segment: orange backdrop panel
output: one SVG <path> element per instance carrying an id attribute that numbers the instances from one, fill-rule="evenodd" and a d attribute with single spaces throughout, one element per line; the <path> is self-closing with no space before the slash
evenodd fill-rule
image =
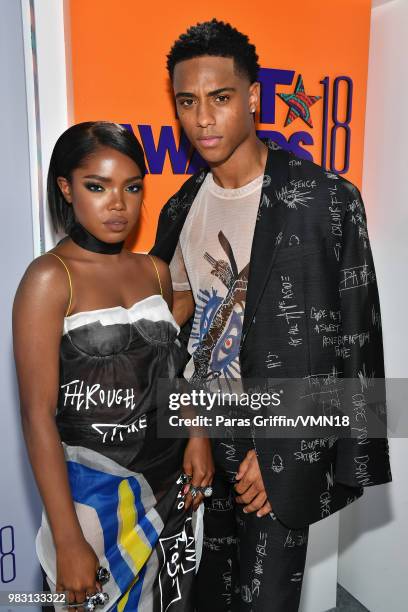
<path id="1" fill-rule="evenodd" d="M 309 0 L 238 2 L 214 0 L 190 4 L 177 0 L 146 3 L 133 0 L 70 0 L 70 13 L 74 114 L 75 122 L 91 120 L 107 120 L 129 125 L 144 143 L 150 173 L 146 178 L 145 206 L 139 230 L 132 243 L 134 250 L 146 251 L 153 245 L 158 215 L 162 206 L 188 176 L 183 159 L 176 151 L 162 156 L 156 150 L 161 132 L 163 147 L 173 140 L 175 148 L 179 146 L 180 135 L 171 98 L 171 90 L 165 67 L 166 55 L 175 39 L 191 25 L 214 17 L 227 21 L 248 35 L 257 48 L 263 73 L 262 85 L 263 101 L 257 115 L 259 129 L 265 132 L 274 132 L 285 146 L 325 166 L 330 171 L 338 171 L 357 185 L 361 185 L 371 0 Z M 321 96 L 309 107 L 310 117 L 297 116 L 286 126 L 289 106 L 278 94 L 293 94 L 301 77 L 307 96 Z"/>

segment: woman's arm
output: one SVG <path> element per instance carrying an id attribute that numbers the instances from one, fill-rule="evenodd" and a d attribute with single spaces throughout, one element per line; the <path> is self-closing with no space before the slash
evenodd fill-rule
<path id="1" fill-rule="evenodd" d="M 159 281 L 161 286 L 163 297 L 166 301 L 168 305 L 170 310 L 172 310 L 173 304 L 173 292 L 170 274 L 169 267 L 166 262 L 156 256 L 151 256 L 150 254 L 150 258 L 154 257 L 154 261 L 156 268 L 156 270 L 160 278 L 160 282 L 157 278 L 157 276 L 155 273 L 155 283 L 159 284 Z"/>
<path id="2" fill-rule="evenodd" d="M 95 592 L 95 573 L 98 566 L 98 560 L 84 538 L 76 514 L 69 485 L 63 450 L 55 419 L 59 385 L 59 352 L 64 316 L 69 298 L 69 288 L 66 273 L 61 263 L 49 256 L 43 256 L 33 262 L 24 275 L 16 294 L 13 310 L 13 341 L 19 388 L 23 431 L 33 472 L 44 504 L 52 532 L 57 554 L 57 589 L 72 591 L 76 601 L 84 601 L 86 589 Z"/>
<path id="3" fill-rule="evenodd" d="M 187 290 L 185 291 L 174 291 L 173 296 L 173 315 L 177 323 L 181 327 L 190 319 L 194 312 L 195 306 L 193 295 L 191 290 Z"/>
<path id="4" fill-rule="evenodd" d="M 172 282 L 172 278 L 170 273 L 170 269 L 166 262 L 155 256 L 154 258 L 160 277 L 163 292 L 163 296 L 166 300 L 173 315 L 180 328 L 190 319 L 194 312 L 195 305 L 191 289 L 189 290 L 173 291 Z"/>
<path id="5" fill-rule="evenodd" d="M 186 446 L 183 463 L 183 468 L 184 472 L 192 477 L 190 484 L 195 487 L 205 487 L 212 484 L 214 473 L 214 466 L 210 441 L 199 428 L 190 430 L 190 438 Z M 157 257 L 154 258 L 157 264 L 163 290 L 163 294 L 171 310 L 173 304 L 173 315 L 177 323 L 181 326 L 190 318 L 194 311 L 194 302 L 191 291 L 177 291 L 173 293 L 172 286 L 172 282 L 169 267 L 165 262 Z M 195 511 L 203 500 L 203 496 L 200 492 L 195 499 L 188 494 L 185 507 L 187 510 L 191 504 Z M 185 408 L 184 414 L 190 416 L 189 408 Z M 183 294 L 179 300 L 178 294 Z M 194 412 L 191 416 L 195 416 Z"/>

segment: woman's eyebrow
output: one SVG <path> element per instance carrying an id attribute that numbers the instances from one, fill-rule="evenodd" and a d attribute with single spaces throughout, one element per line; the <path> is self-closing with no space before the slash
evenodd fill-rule
<path id="1" fill-rule="evenodd" d="M 95 174 L 92 174 L 82 177 L 88 179 L 93 179 L 98 180 L 102 182 L 111 182 L 111 179 L 107 177 L 104 177 L 100 175 Z"/>
<path id="2" fill-rule="evenodd" d="M 86 179 L 91 179 L 98 180 L 102 182 L 112 182 L 112 179 L 110 178 L 95 174 L 92 174 L 82 177 Z M 140 175 L 136 175 L 126 179 L 125 182 L 128 182 L 141 179 L 144 178 Z"/>

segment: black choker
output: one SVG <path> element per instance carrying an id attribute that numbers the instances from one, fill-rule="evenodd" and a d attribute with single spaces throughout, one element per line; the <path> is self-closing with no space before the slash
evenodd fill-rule
<path id="1" fill-rule="evenodd" d="M 124 245 L 124 241 L 113 243 L 109 243 L 102 241 L 86 230 L 82 225 L 77 222 L 72 228 L 69 234 L 70 237 L 76 244 L 85 249 L 96 253 L 107 254 L 116 254 L 120 253 Z"/>

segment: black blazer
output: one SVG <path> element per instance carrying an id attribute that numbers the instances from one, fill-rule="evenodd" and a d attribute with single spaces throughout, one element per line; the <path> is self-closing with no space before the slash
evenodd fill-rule
<path id="1" fill-rule="evenodd" d="M 373 261 L 367 233 L 365 209 L 358 189 L 344 178 L 326 171 L 312 162 L 297 158 L 268 140 L 268 154 L 261 197 L 253 239 L 240 352 L 241 375 L 243 379 L 284 377 L 303 378 L 336 371 L 338 376 L 360 380 L 365 377 L 384 378 L 384 373 L 380 309 Z M 360 439 L 342 438 L 316 441 L 318 453 L 312 463 L 302 451 L 300 439 L 256 438 L 255 445 L 269 499 L 275 514 L 287 527 L 298 528 L 322 519 L 363 495 L 363 487 L 391 481 L 387 438 Z M 171 197 L 160 213 L 155 246 L 151 252 L 170 263 L 190 207 L 208 171 L 201 170 L 186 181 L 177 194 Z M 355 426 L 362 427 L 361 416 L 355 411 Z M 350 415 L 353 413 L 350 396 Z"/>

